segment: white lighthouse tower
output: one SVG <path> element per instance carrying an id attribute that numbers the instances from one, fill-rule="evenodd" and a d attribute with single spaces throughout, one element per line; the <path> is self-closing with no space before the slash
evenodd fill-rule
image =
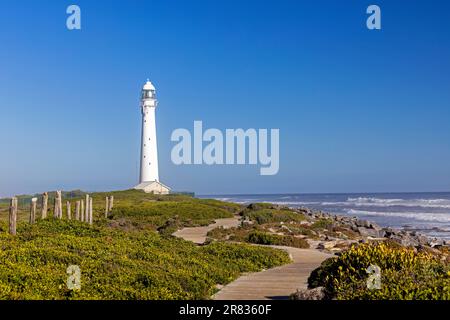
<path id="1" fill-rule="evenodd" d="M 158 158 L 157 149 L 156 126 L 155 112 L 157 105 L 155 86 L 148 80 L 143 87 L 141 97 L 142 128 L 141 139 L 141 152 L 140 175 L 140 179 L 139 184 L 134 188 L 143 190 L 149 193 L 162 194 L 166 194 L 170 192 L 170 188 L 160 183 L 159 179 Z"/>

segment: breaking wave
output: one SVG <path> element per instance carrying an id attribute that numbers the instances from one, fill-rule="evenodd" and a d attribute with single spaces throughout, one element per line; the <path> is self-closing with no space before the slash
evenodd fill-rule
<path id="1" fill-rule="evenodd" d="M 386 212 L 368 211 L 351 209 L 346 212 L 350 215 L 363 216 L 373 216 L 394 217 L 398 217 L 412 219 L 420 221 L 428 221 L 446 223 L 450 222 L 450 214 L 444 213 L 421 213 L 399 212 Z"/>
<path id="2" fill-rule="evenodd" d="M 384 199 L 368 197 L 359 197 L 357 198 L 348 198 L 347 201 L 348 204 L 352 204 L 356 206 L 367 206 L 380 207 L 399 206 L 412 207 L 435 208 L 450 208 L 450 200 L 446 199 L 407 199 L 409 200 L 401 199 Z"/>
<path id="3" fill-rule="evenodd" d="M 390 207 L 397 206 L 410 207 L 433 208 L 450 209 L 450 200 L 446 199 L 394 199 L 368 198 L 366 197 L 360 197 L 356 198 L 349 198 L 345 201 L 297 201 L 263 201 L 281 205 L 294 206 L 305 206 L 309 205 L 332 206 L 376 207 Z"/>

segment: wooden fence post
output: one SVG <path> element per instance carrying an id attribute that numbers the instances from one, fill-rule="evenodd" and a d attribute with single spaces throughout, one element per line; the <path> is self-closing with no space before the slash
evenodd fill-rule
<path id="1" fill-rule="evenodd" d="M 80 221 L 83 222 L 84 222 L 84 200 L 81 200 L 81 206 Z"/>
<path id="2" fill-rule="evenodd" d="M 58 218 L 61 219 L 62 217 L 62 198 L 61 191 L 56 191 L 56 194 L 54 204 L 54 218 Z"/>
<path id="3" fill-rule="evenodd" d="M 90 196 L 87 194 L 86 193 L 85 204 L 86 204 L 85 209 L 85 217 L 84 221 L 87 222 L 89 222 L 89 214 L 90 198 L 89 200 Z"/>
<path id="4" fill-rule="evenodd" d="M 92 225 L 93 223 L 93 201 L 92 197 L 88 200 L 90 200 L 89 209 L 89 224 Z"/>
<path id="5" fill-rule="evenodd" d="M 77 200 L 79 201 L 76 201 L 76 207 L 75 216 L 75 220 L 79 221 L 80 219 L 80 207 L 81 201 Z"/>
<path id="6" fill-rule="evenodd" d="M 114 196 L 110 196 L 109 204 L 109 208 L 108 212 L 110 213 L 112 211 L 114 203 Z"/>
<path id="7" fill-rule="evenodd" d="M 62 195 L 60 190 L 59 192 L 59 211 L 58 209 L 59 213 L 59 219 L 62 219 L 63 210 L 62 209 Z"/>
<path id="8" fill-rule="evenodd" d="M 36 220 L 36 214 L 37 202 L 37 198 L 33 198 L 31 199 L 30 212 L 29 223 L 32 224 L 34 224 Z"/>
<path id="9" fill-rule="evenodd" d="M 71 218 L 71 205 L 70 201 L 68 201 L 66 202 L 67 216 L 68 220 L 71 220 L 72 216 Z"/>
<path id="10" fill-rule="evenodd" d="M 46 192 L 44 192 L 42 198 L 41 215 L 42 220 L 47 218 L 48 206 L 48 193 Z"/>
<path id="11" fill-rule="evenodd" d="M 15 197 L 14 196 L 11 200 L 10 204 L 9 213 L 9 233 L 12 235 L 16 235 L 17 214 L 18 206 L 18 199 Z"/>
<path id="12" fill-rule="evenodd" d="M 57 195 L 56 193 L 54 200 L 54 202 L 53 207 L 54 205 L 53 212 L 54 210 L 53 214 L 53 217 L 56 218 L 58 217 L 58 200 Z"/>
<path id="13" fill-rule="evenodd" d="M 107 195 L 106 199 L 105 214 L 105 218 L 107 218 L 109 213 L 109 198 Z"/>

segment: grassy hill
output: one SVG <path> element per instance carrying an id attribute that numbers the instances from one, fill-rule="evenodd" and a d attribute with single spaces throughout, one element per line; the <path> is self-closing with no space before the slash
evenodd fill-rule
<path id="1" fill-rule="evenodd" d="M 215 291 L 218 284 L 223 285 L 237 278 L 241 273 L 255 271 L 287 263 L 289 259 L 285 252 L 268 248 L 257 247 L 244 244 L 216 243 L 200 246 L 169 236 L 173 231 L 184 226 L 207 225 L 217 218 L 229 217 L 241 209 L 239 205 L 213 200 L 196 199 L 185 195 L 156 196 L 133 190 L 91 194 L 94 200 L 94 225 L 68 220 L 65 216 L 61 221 L 51 218 L 38 221 L 34 226 L 27 223 L 30 196 L 20 197 L 19 220 L 17 236 L 11 236 L 7 233 L 8 205 L 5 201 L 0 203 L 0 299 L 208 299 Z M 78 265 L 81 270 L 81 291 L 72 291 L 67 288 L 66 282 L 69 276 L 66 272 L 68 265 Z M 108 218 L 104 218 L 105 195 L 114 195 L 115 203 L 112 215 Z M 83 192 L 77 191 L 65 196 L 63 203 L 69 199 L 72 203 L 83 196 Z"/>

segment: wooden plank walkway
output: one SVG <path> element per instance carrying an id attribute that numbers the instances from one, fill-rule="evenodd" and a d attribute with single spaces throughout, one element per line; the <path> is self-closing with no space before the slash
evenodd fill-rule
<path id="1" fill-rule="evenodd" d="M 314 249 L 302 249 L 290 247 L 278 246 L 272 246 L 272 247 L 288 251 L 293 263 L 260 272 L 247 274 L 240 277 L 224 287 L 217 293 L 212 298 L 216 300 L 257 300 L 288 299 L 289 295 L 293 293 L 298 289 L 306 289 L 307 285 L 307 280 L 311 272 L 319 266 L 326 259 L 333 256 Z M 215 223 L 208 226 L 200 227 L 184 228 L 173 233 L 173 235 L 198 244 L 203 244 L 206 240 L 207 232 L 213 229 L 221 226 L 225 228 L 235 227 L 239 225 L 239 217 L 220 219 L 215 220 Z"/>
<path id="2" fill-rule="evenodd" d="M 311 272 L 315 269 L 325 260 L 333 256 L 313 249 L 303 249 L 288 247 L 272 246 L 274 247 L 286 250 L 290 255 L 293 261 L 289 264 L 260 272 L 244 275 L 226 286 L 212 297 L 216 300 L 261 300 L 288 299 L 290 294 L 294 293 L 298 289 L 307 289 L 307 280 Z"/>

